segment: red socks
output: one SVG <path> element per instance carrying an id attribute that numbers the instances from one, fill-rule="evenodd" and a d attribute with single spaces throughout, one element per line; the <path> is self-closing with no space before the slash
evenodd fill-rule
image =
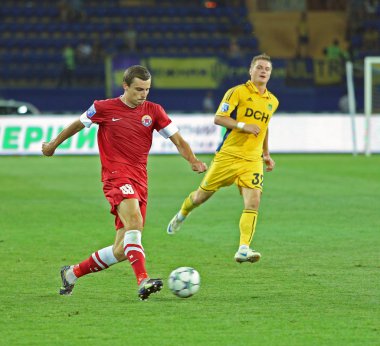
<path id="1" fill-rule="evenodd" d="M 141 232 L 136 230 L 126 231 L 124 238 L 124 252 L 126 257 L 129 261 L 135 274 L 137 281 L 138 285 L 145 279 L 149 277 L 146 271 L 145 264 L 145 255 L 144 250 L 141 243 Z"/>
<path id="2" fill-rule="evenodd" d="M 126 231 L 124 238 L 124 253 L 131 265 L 136 277 L 138 285 L 145 279 L 148 277 L 145 266 L 145 254 L 141 242 L 141 232 L 137 230 Z M 118 261 L 113 254 L 113 245 L 95 252 L 87 259 L 74 266 L 73 271 L 75 276 L 78 278 L 87 274 L 101 271 L 118 262 Z"/>
<path id="3" fill-rule="evenodd" d="M 107 247 L 93 253 L 89 258 L 74 266 L 73 270 L 74 274 L 77 278 L 87 274 L 100 271 L 106 269 L 110 266 L 118 262 L 113 253 L 113 245 Z"/>

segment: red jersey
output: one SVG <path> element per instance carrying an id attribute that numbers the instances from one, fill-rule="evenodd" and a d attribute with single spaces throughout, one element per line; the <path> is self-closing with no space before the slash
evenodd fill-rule
<path id="1" fill-rule="evenodd" d="M 161 106 L 152 102 L 146 101 L 134 108 L 129 107 L 119 98 L 96 101 L 93 104 L 81 117 L 81 121 L 86 127 L 90 127 L 93 122 L 99 125 L 98 134 L 98 143 L 100 158 L 102 166 L 102 181 L 123 177 L 128 177 L 145 186 L 147 185 L 147 157 L 152 144 L 153 134 L 153 130 L 159 131 L 166 139 L 179 130 L 173 125 L 171 125 L 171 120 Z"/>

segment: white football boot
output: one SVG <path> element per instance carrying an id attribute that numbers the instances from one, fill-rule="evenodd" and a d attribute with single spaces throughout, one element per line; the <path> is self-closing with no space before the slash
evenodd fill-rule
<path id="1" fill-rule="evenodd" d="M 171 220 L 168 225 L 167 228 L 167 233 L 170 235 L 174 235 L 180 228 L 185 218 L 180 219 L 179 214 L 178 212 Z"/>
<path id="2" fill-rule="evenodd" d="M 255 250 L 248 247 L 248 246 L 242 245 L 244 246 L 240 246 L 239 250 L 236 253 L 234 257 L 236 262 L 241 263 L 245 262 L 249 262 L 254 263 L 260 260 L 261 256 L 261 254 Z"/>

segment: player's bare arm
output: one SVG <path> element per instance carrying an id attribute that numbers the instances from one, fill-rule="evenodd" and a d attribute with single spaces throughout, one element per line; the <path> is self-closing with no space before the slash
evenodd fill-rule
<path id="1" fill-rule="evenodd" d="M 266 171 L 269 172 L 273 170 L 275 166 L 275 162 L 271 157 L 269 151 L 269 145 L 268 147 L 269 139 L 269 130 L 268 128 L 263 144 L 263 159 L 266 166 Z"/>
<path id="2" fill-rule="evenodd" d="M 177 148 L 178 151 L 181 155 L 184 158 L 190 163 L 192 170 L 196 172 L 201 173 L 205 172 L 207 169 L 207 165 L 196 158 L 188 143 L 182 137 L 179 132 L 176 132 L 175 134 L 170 137 L 170 139 Z"/>
<path id="3" fill-rule="evenodd" d="M 260 131 L 261 131 L 260 127 L 254 124 L 247 124 L 243 122 L 239 122 L 232 118 L 231 117 L 223 116 L 216 115 L 214 119 L 214 123 L 221 126 L 225 127 L 229 129 L 233 129 L 238 128 L 241 132 L 248 133 L 252 134 L 256 136 L 259 135 Z"/>
<path id="4" fill-rule="evenodd" d="M 79 119 L 75 121 L 74 121 L 60 132 L 55 139 L 53 139 L 49 142 L 43 142 L 42 145 L 42 151 L 43 155 L 48 156 L 52 156 L 54 153 L 56 149 L 61 143 L 75 134 L 84 128 L 84 126 L 80 120 Z"/>

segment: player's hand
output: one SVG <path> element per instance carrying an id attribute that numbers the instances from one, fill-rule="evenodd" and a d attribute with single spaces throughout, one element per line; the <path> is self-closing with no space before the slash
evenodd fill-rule
<path id="1" fill-rule="evenodd" d="M 48 156 L 52 156 L 54 153 L 56 149 L 56 148 L 52 142 L 43 142 L 42 145 L 42 151 L 43 155 Z"/>
<path id="2" fill-rule="evenodd" d="M 269 154 L 265 154 L 267 155 L 263 155 L 263 159 L 266 166 L 266 172 L 269 172 L 273 170 L 275 166 L 275 161 L 271 158 Z"/>
<path id="3" fill-rule="evenodd" d="M 206 163 L 202 162 L 198 160 L 197 160 L 193 162 L 192 161 L 191 166 L 193 171 L 200 173 L 202 173 L 206 171 L 208 167 L 207 167 Z"/>
<path id="4" fill-rule="evenodd" d="M 245 124 L 243 129 L 242 130 L 243 132 L 250 133 L 256 136 L 258 136 L 261 130 L 259 126 L 254 124 Z"/>

